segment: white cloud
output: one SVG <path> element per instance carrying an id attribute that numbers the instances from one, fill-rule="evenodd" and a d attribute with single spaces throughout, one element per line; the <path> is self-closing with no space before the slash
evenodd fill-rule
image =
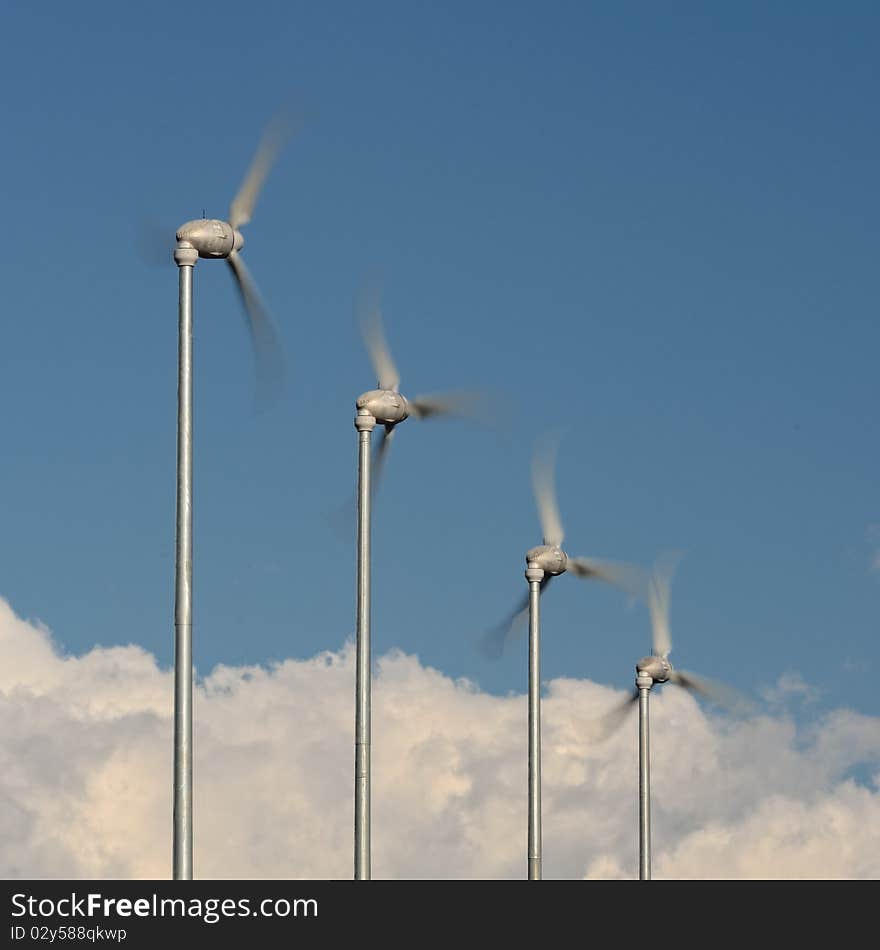
<path id="1" fill-rule="evenodd" d="M 93 649 L 82 657 L 61 656 L 46 630 L 18 618 L 0 599 L 0 873 L 5 878 L 167 878 L 170 872 L 172 676 L 137 646 Z M 853 781 L 853 769 L 879 769 L 880 720 L 840 709 L 800 731 L 782 714 L 735 722 L 709 715 L 683 690 L 659 688 L 652 704 L 654 871 L 655 878 L 880 878 L 880 790 Z M 352 874 L 354 659 L 351 648 L 303 660 L 288 660 L 269 669 L 218 667 L 200 683 L 195 696 L 195 874 L 203 878 L 350 878 Z M 424 666 L 414 657 L 395 652 L 380 658 L 373 690 L 373 871 L 376 878 L 523 878 L 525 874 L 526 790 L 526 705 L 524 696 L 495 697 Z M 586 739 L 587 726 L 623 694 L 586 680 L 562 679 L 548 683 L 543 710 L 544 877 L 634 877 L 637 872 L 637 750 L 634 718 L 600 746 Z M 802 681 L 790 677 L 777 688 L 799 694 Z"/>
<path id="2" fill-rule="evenodd" d="M 783 705 L 792 699 L 798 699 L 804 702 L 814 702 L 820 697 L 821 691 L 804 680 L 801 674 L 795 671 L 787 671 L 780 675 L 776 683 L 772 686 L 763 688 L 763 697 L 769 703 L 776 705 Z"/>

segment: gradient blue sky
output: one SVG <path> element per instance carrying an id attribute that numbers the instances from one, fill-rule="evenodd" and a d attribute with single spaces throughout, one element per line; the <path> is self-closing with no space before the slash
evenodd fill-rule
<path id="1" fill-rule="evenodd" d="M 495 432 L 457 421 L 408 422 L 399 430 L 374 515 L 374 651 L 398 647 L 495 693 L 525 690 L 525 642 L 493 665 L 474 644 L 525 592 L 523 553 L 541 538 L 528 472 L 534 441 L 550 427 L 563 430 L 557 481 L 569 552 L 649 563 L 667 547 L 683 551 L 672 594 L 673 661 L 756 694 L 792 670 L 821 691 L 810 709 L 844 706 L 875 715 L 880 603 L 880 433 L 878 429 L 878 6 L 872 3 L 400 3 L 6 4 L 0 29 L 5 207 L 0 592 L 20 615 L 45 622 L 68 651 L 135 641 L 169 664 L 172 656 L 177 274 L 170 256 L 176 226 L 203 213 L 224 218 L 267 119 L 293 96 L 308 116 L 273 170 L 247 231 L 245 257 L 280 328 L 289 368 L 285 396 L 264 414 L 253 413 L 253 363 L 238 304 L 225 265 L 202 261 L 196 269 L 195 662 L 203 674 L 217 663 L 263 663 L 340 647 L 354 632 L 355 537 L 335 534 L 328 516 L 351 494 L 355 476 L 354 398 L 375 381 L 355 326 L 353 302 L 366 275 L 382 273 L 386 324 L 406 394 L 482 385 L 498 395 L 501 425 Z M 627 687 L 650 639 L 647 612 L 611 590 L 564 576 L 544 599 L 543 673 Z M 168 264 L 151 267 L 138 252 L 138 228 L 147 221 L 167 228 Z"/>

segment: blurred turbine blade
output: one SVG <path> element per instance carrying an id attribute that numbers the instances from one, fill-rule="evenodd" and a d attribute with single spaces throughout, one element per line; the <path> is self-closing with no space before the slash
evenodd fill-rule
<path id="1" fill-rule="evenodd" d="M 489 659 L 497 660 L 502 656 L 513 638 L 513 633 L 527 620 L 529 613 L 529 591 L 518 602 L 516 606 L 499 624 L 483 634 L 480 640 L 480 652 Z M 542 594 L 554 576 L 546 574 L 540 583 L 540 589 Z"/>
<path id="2" fill-rule="evenodd" d="M 686 671 L 673 670 L 668 681 L 697 694 L 723 708 L 728 712 L 737 715 L 746 715 L 755 710 L 755 703 L 742 693 L 731 687 Z"/>
<path id="3" fill-rule="evenodd" d="M 371 488 L 371 497 L 375 496 L 384 467 L 394 434 L 395 429 L 395 425 L 385 425 L 381 433 L 377 443 L 373 459 L 370 484 Z"/>
<path id="4" fill-rule="evenodd" d="M 251 220 L 256 202 L 265 180 L 281 149 L 292 131 L 292 122 L 288 112 L 282 112 L 271 121 L 264 132 L 257 150 L 249 168 L 229 208 L 229 224 L 236 230 L 244 226 Z"/>
<path id="5" fill-rule="evenodd" d="M 616 704 L 604 715 L 587 726 L 587 732 L 590 738 L 597 743 L 607 740 L 623 723 L 639 698 L 639 692 L 636 688 L 632 693 Z"/>
<path id="6" fill-rule="evenodd" d="M 254 282 L 241 257 L 237 252 L 232 252 L 227 259 L 244 307 L 256 362 L 258 384 L 261 401 L 269 397 L 276 397 L 281 388 L 284 375 L 284 360 L 280 340 Z"/>
<path id="7" fill-rule="evenodd" d="M 532 467 L 533 486 L 543 534 L 543 544 L 560 546 L 564 539 L 564 533 L 558 508 L 554 482 L 555 465 L 559 439 L 554 435 L 543 439 L 536 448 Z"/>
<path id="8" fill-rule="evenodd" d="M 495 660 L 500 659 L 506 648 L 509 634 L 527 618 L 529 605 L 529 596 L 527 592 L 518 602 L 516 607 L 495 627 L 483 634 L 480 640 L 480 651 L 486 658 Z"/>
<path id="9" fill-rule="evenodd" d="M 667 552 L 660 557 L 656 563 L 648 584 L 648 599 L 652 630 L 652 651 L 656 656 L 667 657 L 672 648 L 669 621 L 669 608 L 671 580 L 680 555 L 676 552 Z"/>
<path id="10" fill-rule="evenodd" d="M 430 394 L 420 395 L 408 400 L 411 415 L 416 418 L 423 419 L 438 415 L 455 416 L 489 423 L 490 419 L 486 394 L 475 390 L 463 390 L 444 394 Z"/>
<path id="11" fill-rule="evenodd" d="M 376 375 L 379 389 L 398 391 L 400 378 L 386 341 L 378 290 L 373 287 L 362 293 L 359 305 L 359 320 L 364 341 Z"/>
<path id="12" fill-rule="evenodd" d="M 639 567 L 621 562 L 607 561 L 595 558 L 581 557 L 569 557 L 566 568 L 568 572 L 582 578 L 600 580 L 613 585 L 638 598 L 644 598 L 648 584 L 645 570 Z"/>

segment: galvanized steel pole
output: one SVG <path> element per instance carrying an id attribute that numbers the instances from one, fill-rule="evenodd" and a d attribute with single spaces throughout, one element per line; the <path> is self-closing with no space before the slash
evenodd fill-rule
<path id="1" fill-rule="evenodd" d="M 652 677 L 639 670 L 636 680 L 639 696 L 639 798 L 640 820 L 639 852 L 640 856 L 640 880 L 651 880 L 650 793 L 649 709 L 649 694 L 653 681 Z"/>
<path id="2" fill-rule="evenodd" d="M 529 682 L 528 715 L 529 725 L 528 764 L 529 800 L 528 809 L 528 880 L 540 880 L 542 876 L 541 782 L 540 670 L 540 592 L 544 571 L 530 565 L 524 573 L 529 584 Z"/>
<path id="3" fill-rule="evenodd" d="M 371 524 L 370 447 L 371 433 L 376 424 L 375 418 L 365 410 L 359 410 L 354 422 L 359 438 L 358 485 L 357 633 L 356 676 L 354 874 L 356 880 L 367 880 L 371 879 L 370 800 L 371 685 L 370 618 L 370 534 Z"/>
<path id="4" fill-rule="evenodd" d="M 192 797 L 192 524 L 192 330 L 193 326 L 192 297 L 193 270 L 198 257 L 196 250 L 185 241 L 175 248 L 174 259 L 179 269 L 179 310 L 177 470 L 176 557 L 174 622 L 175 626 L 173 789 L 173 879 L 190 881 L 193 875 L 192 862 L 193 830 Z"/>

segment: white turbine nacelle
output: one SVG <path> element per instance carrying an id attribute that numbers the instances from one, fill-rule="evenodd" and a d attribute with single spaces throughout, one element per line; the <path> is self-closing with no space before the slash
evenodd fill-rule
<path id="1" fill-rule="evenodd" d="M 376 419 L 377 423 L 392 425 L 403 421 L 410 415 L 409 406 L 404 396 L 397 391 L 376 389 L 365 393 L 358 397 L 356 404 L 357 410 L 365 410 Z"/>
<path id="2" fill-rule="evenodd" d="M 177 231 L 176 236 L 177 242 L 188 242 L 197 252 L 200 258 L 217 259 L 228 258 L 231 253 L 240 251 L 244 243 L 244 238 L 239 230 L 234 230 L 229 223 L 218 219 L 198 219 L 184 223 Z"/>
<path id="3" fill-rule="evenodd" d="M 668 658 L 659 656 L 652 654 L 639 660 L 636 666 L 637 674 L 644 674 L 648 676 L 656 683 L 664 683 L 668 681 L 672 673 L 672 666 Z"/>
<path id="4" fill-rule="evenodd" d="M 533 566 L 542 569 L 547 575 L 560 575 L 566 571 L 568 558 L 564 551 L 558 545 L 542 545 L 530 549 L 526 555 L 526 562 L 529 567 Z"/>

